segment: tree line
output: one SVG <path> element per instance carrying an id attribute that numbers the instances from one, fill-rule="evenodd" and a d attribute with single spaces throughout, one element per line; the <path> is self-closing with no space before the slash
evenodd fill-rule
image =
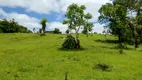
<path id="1" fill-rule="evenodd" d="M 21 25 L 20 25 L 13 19 L 9 21 L 5 19 L 1 20 L 0 21 L 0 33 L 31 33 L 33 32 L 29 30 L 25 27 Z"/>

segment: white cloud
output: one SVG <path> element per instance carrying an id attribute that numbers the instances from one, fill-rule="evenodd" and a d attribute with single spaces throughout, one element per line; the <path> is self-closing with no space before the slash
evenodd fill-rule
<path id="1" fill-rule="evenodd" d="M 53 31 L 55 28 L 59 28 L 62 33 L 65 33 L 66 29 L 67 31 L 68 26 L 66 25 L 64 25 L 60 22 L 50 22 L 52 23 L 47 23 L 48 29 Z"/>
<path id="2" fill-rule="evenodd" d="M 67 6 L 73 3 L 75 3 L 81 5 L 86 5 L 87 8 L 85 12 L 89 12 L 93 15 L 93 19 L 90 21 L 95 22 L 99 21 L 98 20 L 99 13 L 98 12 L 99 8 L 104 4 L 108 2 L 110 2 L 110 0 L 39 0 L 41 1 L 37 0 L 0 0 L 0 6 L 13 7 L 21 7 L 26 9 L 26 11 L 31 12 L 29 11 L 35 12 L 41 14 L 49 14 L 53 12 L 55 12 L 59 14 L 57 18 L 55 19 L 60 20 L 62 15 L 66 12 L 67 8 Z M 27 28 L 37 27 L 35 28 L 40 28 L 39 20 L 35 18 L 29 16 L 25 14 L 12 13 L 8 13 L 8 14 L 4 12 L 4 11 L 0 9 L 0 14 L 4 16 L 8 19 L 10 19 L 15 18 L 19 23 L 20 24 L 29 27 Z M 54 28 L 50 28 L 50 26 L 54 27 L 54 26 L 62 29 L 62 31 L 64 31 L 66 30 L 62 27 L 65 27 L 65 25 L 63 25 L 59 22 L 52 22 L 48 24 L 49 26 L 49 29 L 53 29 Z M 95 24 L 94 30 L 97 30 L 99 32 L 103 32 L 101 31 L 103 27 L 99 24 Z"/>
<path id="3" fill-rule="evenodd" d="M 29 16 L 25 14 L 19 14 L 14 12 L 10 13 L 6 13 L 3 9 L 0 8 L 0 14 L 1 12 L 0 16 L 2 16 L 7 19 L 10 20 L 12 20 L 14 18 L 16 22 L 20 23 L 19 24 L 24 26 L 31 30 L 34 28 L 38 29 L 41 28 L 40 21 L 39 19 L 32 17 Z M 59 28 L 61 32 L 65 33 L 66 29 L 67 31 L 68 26 L 66 25 L 64 25 L 60 22 L 49 22 L 51 23 L 47 23 L 48 29 L 49 30 L 54 30 L 55 28 Z M 103 27 L 105 25 L 99 25 L 101 24 L 97 23 L 95 25 L 94 23 L 93 32 L 103 33 L 101 32 L 104 30 Z"/>
<path id="4" fill-rule="evenodd" d="M 67 8 L 67 6 L 68 6 L 73 3 L 75 3 L 81 5 L 85 5 L 87 9 L 86 10 L 85 12 L 87 13 L 88 12 L 92 14 L 94 18 L 91 20 L 94 22 L 96 22 L 98 19 L 99 14 L 98 11 L 102 5 L 108 2 L 111 2 L 108 0 L 61 0 L 61 5 L 64 5 L 62 7 L 62 11 L 65 12 L 66 12 Z"/>
<path id="5" fill-rule="evenodd" d="M 103 29 L 104 31 L 103 25 L 104 27 L 103 23 L 102 25 L 98 23 L 96 23 L 95 25 L 94 23 L 93 32 L 102 33 Z"/>
<path id="6" fill-rule="evenodd" d="M 32 17 L 29 16 L 25 14 L 19 14 L 14 12 L 10 13 L 6 13 L 3 9 L 0 8 L 0 14 L 1 12 L 0 16 L 1 16 L 7 19 L 8 20 L 12 20 L 14 18 L 16 22 L 20 23 L 19 24 L 24 26 L 31 30 L 34 28 L 36 28 L 38 30 L 40 27 L 41 29 L 40 20 L 39 19 Z M 64 25 L 60 22 L 49 22 L 51 23 L 47 23 L 48 29 L 49 30 L 54 30 L 55 28 L 59 28 L 60 30 L 60 32 L 61 30 L 64 34 L 67 28 L 67 25 Z"/>
<path id="7" fill-rule="evenodd" d="M 0 8 L 0 13 L 2 14 L 0 14 L 2 17 L 7 19 L 8 20 L 12 20 L 14 18 L 16 22 L 20 23 L 19 24 L 24 26 L 31 30 L 33 29 L 31 28 L 40 28 L 39 20 L 33 17 L 31 17 L 25 14 L 19 14 L 14 12 L 10 13 L 5 13 L 7 12 L 3 11 L 4 10 Z"/>
<path id="8" fill-rule="evenodd" d="M 94 19 L 92 19 L 96 21 L 98 16 L 99 16 L 99 15 L 98 11 L 101 6 L 102 5 L 108 2 L 110 2 L 110 0 L 98 0 L 100 1 L 96 0 L 39 0 L 41 1 L 37 0 L 0 0 L 0 6 L 15 7 L 21 7 L 26 9 L 26 11 L 31 11 L 36 12 L 42 14 L 48 14 L 52 12 L 60 13 L 65 12 L 66 12 L 67 8 L 67 6 L 73 3 L 75 3 L 81 5 L 86 5 L 87 9 L 86 8 L 86 12 L 90 12 L 92 15 L 93 13 Z"/>
<path id="9" fill-rule="evenodd" d="M 5 10 L 4 12 L 3 9 L 0 8 L 0 15 L 3 16 L 1 15 L 5 16 L 6 14 Z"/>
<path id="10" fill-rule="evenodd" d="M 33 11 L 33 12 L 48 14 L 53 11 L 54 12 L 60 12 L 60 7 L 57 1 L 58 0 L 39 0 L 41 1 L 37 0 L 0 0 L 0 6 L 15 7 L 20 7 L 24 8 L 28 11 Z"/>

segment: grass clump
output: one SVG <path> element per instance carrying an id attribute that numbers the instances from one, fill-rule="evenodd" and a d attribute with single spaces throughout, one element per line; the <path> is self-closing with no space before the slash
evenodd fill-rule
<path id="1" fill-rule="evenodd" d="M 111 71 L 112 69 L 113 68 L 109 65 L 104 63 L 100 63 L 96 64 L 93 68 L 94 69 L 98 69 L 102 71 Z"/>

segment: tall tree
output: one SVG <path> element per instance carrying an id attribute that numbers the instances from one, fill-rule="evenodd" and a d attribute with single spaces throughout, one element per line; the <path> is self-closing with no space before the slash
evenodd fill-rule
<path id="1" fill-rule="evenodd" d="M 78 33 L 81 27 L 82 26 L 83 26 L 85 21 L 84 20 L 84 10 L 86 9 L 85 5 L 77 6 L 79 5 L 72 3 L 74 4 L 72 4 L 68 6 L 66 14 L 65 13 L 66 20 L 63 21 L 63 24 L 68 24 L 69 25 L 68 28 L 70 29 L 74 29 L 76 33 L 76 39 L 78 39 L 79 35 Z"/>
<path id="2" fill-rule="evenodd" d="M 33 28 L 33 29 L 34 34 L 36 29 L 34 28 Z"/>
<path id="3" fill-rule="evenodd" d="M 54 33 L 57 34 L 61 33 L 60 30 L 61 29 L 55 28 Z"/>
<path id="4" fill-rule="evenodd" d="M 118 37 L 119 42 L 124 42 L 124 33 L 127 28 L 127 27 L 126 23 L 127 25 L 126 19 L 127 13 L 127 9 L 125 7 L 118 4 L 115 5 L 110 3 L 108 3 L 104 5 L 100 8 L 99 13 L 100 13 L 99 20 L 100 23 L 108 23 L 109 21 L 109 26 L 108 27 L 112 30 L 112 34 L 119 36 Z"/>
<path id="5" fill-rule="evenodd" d="M 86 25 L 88 20 L 92 18 L 92 15 L 89 13 L 85 14 L 84 11 L 86 9 L 85 5 L 77 6 L 79 5 L 72 3 L 74 4 L 69 5 L 67 9 L 67 11 L 65 15 L 66 18 L 63 22 L 63 24 L 68 24 L 68 27 L 71 31 L 72 29 L 75 30 L 76 34 L 76 39 L 78 39 L 79 35 L 79 31 L 82 25 L 84 28 L 85 26 Z"/>
<path id="6" fill-rule="evenodd" d="M 46 18 L 43 18 L 40 23 L 41 23 L 43 32 L 44 36 L 45 34 L 46 25 L 47 19 Z"/>
<path id="7" fill-rule="evenodd" d="M 86 34 L 87 38 L 90 31 L 91 33 L 93 29 L 92 29 L 94 26 L 92 22 L 86 22 L 86 23 L 83 29 L 82 33 L 85 34 Z"/>
<path id="8" fill-rule="evenodd" d="M 128 15 L 127 21 L 129 24 L 129 26 L 132 32 L 133 40 L 134 45 L 135 43 L 135 47 L 136 49 L 141 41 L 142 43 L 142 27 L 141 29 L 142 21 L 141 20 L 142 16 L 141 18 L 142 11 L 142 7 L 141 9 L 142 5 L 142 0 L 113 0 L 114 5 L 115 4 L 119 4 L 123 6 L 127 7 L 127 13 L 131 15 L 131 16 Z M 137 15 L 132 15 L 135 14 Z"/>
<path id="9" fill-rule="evenodd" d="M 119 41 L 125 41 L 129 42 L 128 41 L 132 42 L 132 40 L 134 45 L 135 43 L 135 48 L 137 48 L 139 44 L 139 41 L 142 42 L 142 27 L 141 29 L 142 22 L 141 17 L 142 19 L 142 0 L 111 0 L 113 1 L 112 3 L 108 3 L 102 6 L 99 11 L 101 15 L 99 18 L 99 21 L 102 23 L 109 22 L 109 27 L 111 30 L 113 34 L 118 35 Z M 137 14 L 135 15 L 132 14 Z"/>
<path id="10" fill-rule="evenodd" d="M 99 18 L 99 22 L 104 24 L 109 23 L 107 26 L 110 30 L 111 29 L 112 34 L 116 35 L 117 37 L 118 35 L 119 46 L 120 50 L 120 54 L 124 53 L 123 52 L 123 49 L 125 45 L 124 46 L 124 42 L 125 42 L 129 39 L 125 38 L 128 37 L 129 30 L 128 29 L 128 23 L 126 19 L 127 17 L 127 8 L 125 6 L 118 4 L 110 3 L 106 3 L 108 4 L 102 5 L 102 6 L 99 10 L 100 15 Z"/>
<path id="11" fill-rule="evenodd" d="M 137 38 L 140 42 L 141 44 L 142 42 L 142 0 L 135 0 L 135 7 L 134 8 L 137 14 L 136 15 L 136 24 L 137 24 L 135 29 L 138 35 L 136 36 L 139 38 Z M 139 43 L 139 42 L 138 41 L 138 43 Z"/>
<path id="12" fill-rule="evenodd" d="M 92 15 L 90 13 L 86 14 L 84 12 L 86 8 L 85 5 L 81 5 L 80 7 L 79 5 L 72 3 L 74 4 L 69 5 L 67 9 L 67 11 L 65 15 L 66 18 L 63 22 L 63 24 L 68 24 L 68 28 L 71 32 L 71 30 L 75 30 L 76 36 L 76 41 L 75 45 L 76 43 L 75 47 L 78 48 L 80 47 L 79 32 L 81 28 L 81 27 L 85 27 L 83 28 L 88 30 L 89 29 L 91 32 L 92 23 L 89 23 L 88 20 L 92 18 Z M 66 40 L 69 41 L 67 40 L 70 39 L 69 40 L 74 40 L 72 36 L 71 39 L 70 38 L 71 37 L 67 37 L 68 39 Z M 66 43 L 66 42 L 64 43 L 65 45 Z M 90 28 L 86 28 L 87 27 L 88 27 Z"/>
<path id="13" fill-rule="evenodd" d="M 88 38 L 88 33 L 92 31 L 92 29 L 94 26 L 92 22 L 89 22 L 89 19 L 92 19 L 94 17 L 89 13 L 88 12 L 85 16 L 86 21 L 85 24 L 83 32 L 87 35 Z"/>

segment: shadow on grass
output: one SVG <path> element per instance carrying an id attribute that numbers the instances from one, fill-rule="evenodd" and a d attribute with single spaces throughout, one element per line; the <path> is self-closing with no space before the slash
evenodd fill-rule
<path id="1" fill-rule="evenodd" d="M 46 34 L 42 33 L 41 32 L 40 36 L 46 36 Z"/>
<path id="2" fill-rule="evenodd" d="M 97 69 L 103 71 L 109 72 L 113 70 L 113 67 L 105 63 L 97 63 L 99 64 L 95 64 L 93 67 L 93 69 Z"/>
<path id="3" fill-rule="evenodd" d="M 58 48 L 58 50 L 63 51 L 82 51 L 86 50 L 86 49 L 82 47 L 78 49 L 70 49 Z"/>
<path id="4" fill-rule="evenodd" d="M 99 40 L 94 40 L 95 42 L 108 43 L 115 44 L 119 43 L 118 40 L 103 40 L 97 39 Z"/>
<path id="5" fill-rule="evenodd" d="M 125 50 L 134 50 L 134 48 L 130 48 L 126 46 L 127 47 L 122 48 Z M 112 48 L 109 49 L 120 49 L 120 47 L 116 46 Z"/>
<path id="6" fill-rule="evenodd" d="M 116 49 L 120 49 L 119 45 L 118 47 L 119 41 L 117 40 L 102 40 L 98 39 L 100 40 L 94 40 L 95 42 L 106 43 L 114 44 L 118 45 L 113 47 L 105 46 L 98 46 L 96 47 L 105 48 Z M 128 45 L 122 47 L 124 48 L 122 49 L 127 50 L 132 50 L 134 49 L 126 46 Z"/>

